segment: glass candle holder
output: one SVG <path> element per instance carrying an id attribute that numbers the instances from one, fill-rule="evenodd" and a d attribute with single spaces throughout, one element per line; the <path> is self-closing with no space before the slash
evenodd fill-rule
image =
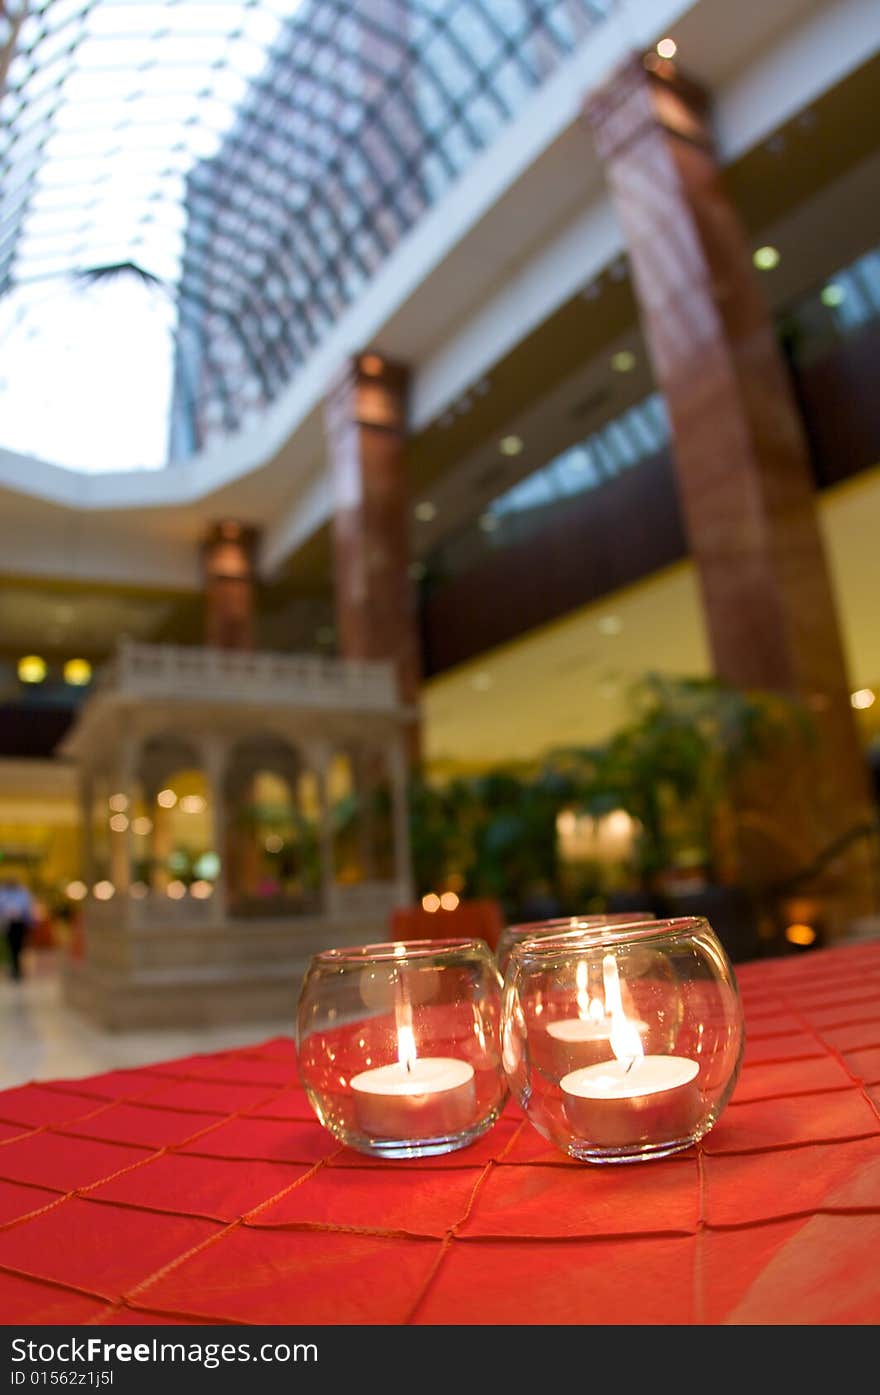
<path id="1" fill-rule="evenodd" d="M 408 1158 L 443 1153 L 467 1146 L 488 1130 L 499 1116 L 508 1092 L 500 1057 L 500 977 L 487 944 L 476 938 L 391 943 L 322 951 L 311 959 L 303 984 L 297 1014 L 298 1067 L 308 1098 L 322 1124 L 341 1142 L 364 1153 L 389 1158 Z"/>
<path id="2" fill-rule="evenodd" d="M 663 1157 L 686 1148 L 709 1132 L 726 1106 L 738 1077 L 744 1043 L 743 1016 L 733 968 L 707 920 L 688 917 L 595 927 L 527 939 L 513 947 L 506 974 L 502 1015 L 503 1064 L 513 1093 L 536 1130 L 570 1156 L 593 1163 L 626 1162 Z"/>
<path id="3" fill-rule="evenodd" d="M 641 912 L 630 911 L 607 914 L 595 914 L 565 917 L 508 926 L 503 930 L 497 942 L 495 955 L 500 975 L 504 977 L 513 947 L 527 939 L 543 938 L 574 930 L 585 930 L 608 924 L 640 923 L 654 918 L 653 913 L 647 911 Z"/>

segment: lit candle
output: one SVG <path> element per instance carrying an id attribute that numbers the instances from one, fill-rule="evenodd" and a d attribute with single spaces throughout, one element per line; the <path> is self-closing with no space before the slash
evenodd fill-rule
<path id="1" fill-rule="evenodd" d="M 366 1070 L 352 1077 L 350 1081 L 358 1126 L 369 1137 L 402 1140 L 436 1138 L 463 1131 L 475 1122 L 477 1110 L 473 1067 L 463 1060 L 449 1057 L 418 1057 L 411 1022 L 411 1010 L 405 1001 L 397 1010 L 398 1062 Z"/>
<path id="2" fill-rule="evenodd" d="M 645 1027 L 627 1018 L 621 1000 L 607 997 L 607 985 L 615 979 L 606 966 L 611 955 L 602 963 L 606 981 L 606 1002 L 611 1018 L 609 1041 L 615 1058 L 569 1071 L 560 1081 L 565 1112 L 571 1126 L 582 1140 L 599 1148 L 632 1148 L 685 1140 L 695 1131 L 702 1114 L 702 1102 L 696 1082 L 700 1065 L 689 1058 L 666 1055 L 645 1055 L 639 1029 Z"/>
<path id="3" fill-rule="evenodd" d="M 547 1023 L 546 1032 L 552 1040 L 550 1044 L 552 1058 L 551 1069 L 557 1077 L 578 1067 L 606 1060 L 611 1056 L 611 1033 L 615 1015 L 624 1013 L 621 986 L 615 958 L 605 954 L 602 965 L 604 988 L 604 1000 L 597 994 L 591 995 L 588 990 L 589 967 L 587 960 L 579 960 L 576 970 L 577 1001 L 578 1016 L 571 1018 L 562 1018 Z M 647 1023 L 635 1019 L 631 1024 L 639 1034 L 648 1031 Z"/>

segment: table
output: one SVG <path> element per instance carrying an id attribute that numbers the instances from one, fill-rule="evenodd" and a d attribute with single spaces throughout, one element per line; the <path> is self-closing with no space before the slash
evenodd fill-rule
<path id="1" fill-rule="evenodd" d="M 317 1123 L 295 1079 L 294 1048 L 288 1039 L 79 1080 L 32 1084 L 0 1094 L 0 1307 L 7 1324 L 767 1324 L 874 1324 L 880 1314 L 880 943 L 866 943 L 738 966 L 749 1039 L 734 1101 L 699 1148 L 664 1161 L 604 1169 L 577 1164 L 547 1145 L 511 1104 L 496 1127 L 469 1150 L 409 1163 L 377 1161 L 341 1148 Z"/>

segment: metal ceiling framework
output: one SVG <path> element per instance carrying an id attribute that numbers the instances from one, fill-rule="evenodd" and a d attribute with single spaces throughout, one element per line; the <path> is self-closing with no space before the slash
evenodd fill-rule
<path id="1" fill-rule="evenodd" d="M 1 180 L 0 191 L 0 299 L 15 297 L 11 328 L 35 334 L 57 283 L 93 285 L 130 277 L 170 301 L 169 350 L 174 359 L 169 449 L 176 459 L 252 423 L 288 382 L 403 237 L 521 108 L 524 101 L 611 11 L 614 0 L 155 0 L 0 0 Z"/>

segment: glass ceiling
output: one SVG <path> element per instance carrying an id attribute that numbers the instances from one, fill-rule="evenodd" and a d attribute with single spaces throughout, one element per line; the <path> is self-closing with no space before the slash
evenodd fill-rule
<path id="1" fill-rule="evenodd" d="M 524 100 L 609 12 L 616 0 L 216 0 L 9 0 L 0 19 L 0 166 L 0 444 L 80 469 L 157 468 L 251 424 L 275 397 L 404 235 L 518 111 Z"/>

